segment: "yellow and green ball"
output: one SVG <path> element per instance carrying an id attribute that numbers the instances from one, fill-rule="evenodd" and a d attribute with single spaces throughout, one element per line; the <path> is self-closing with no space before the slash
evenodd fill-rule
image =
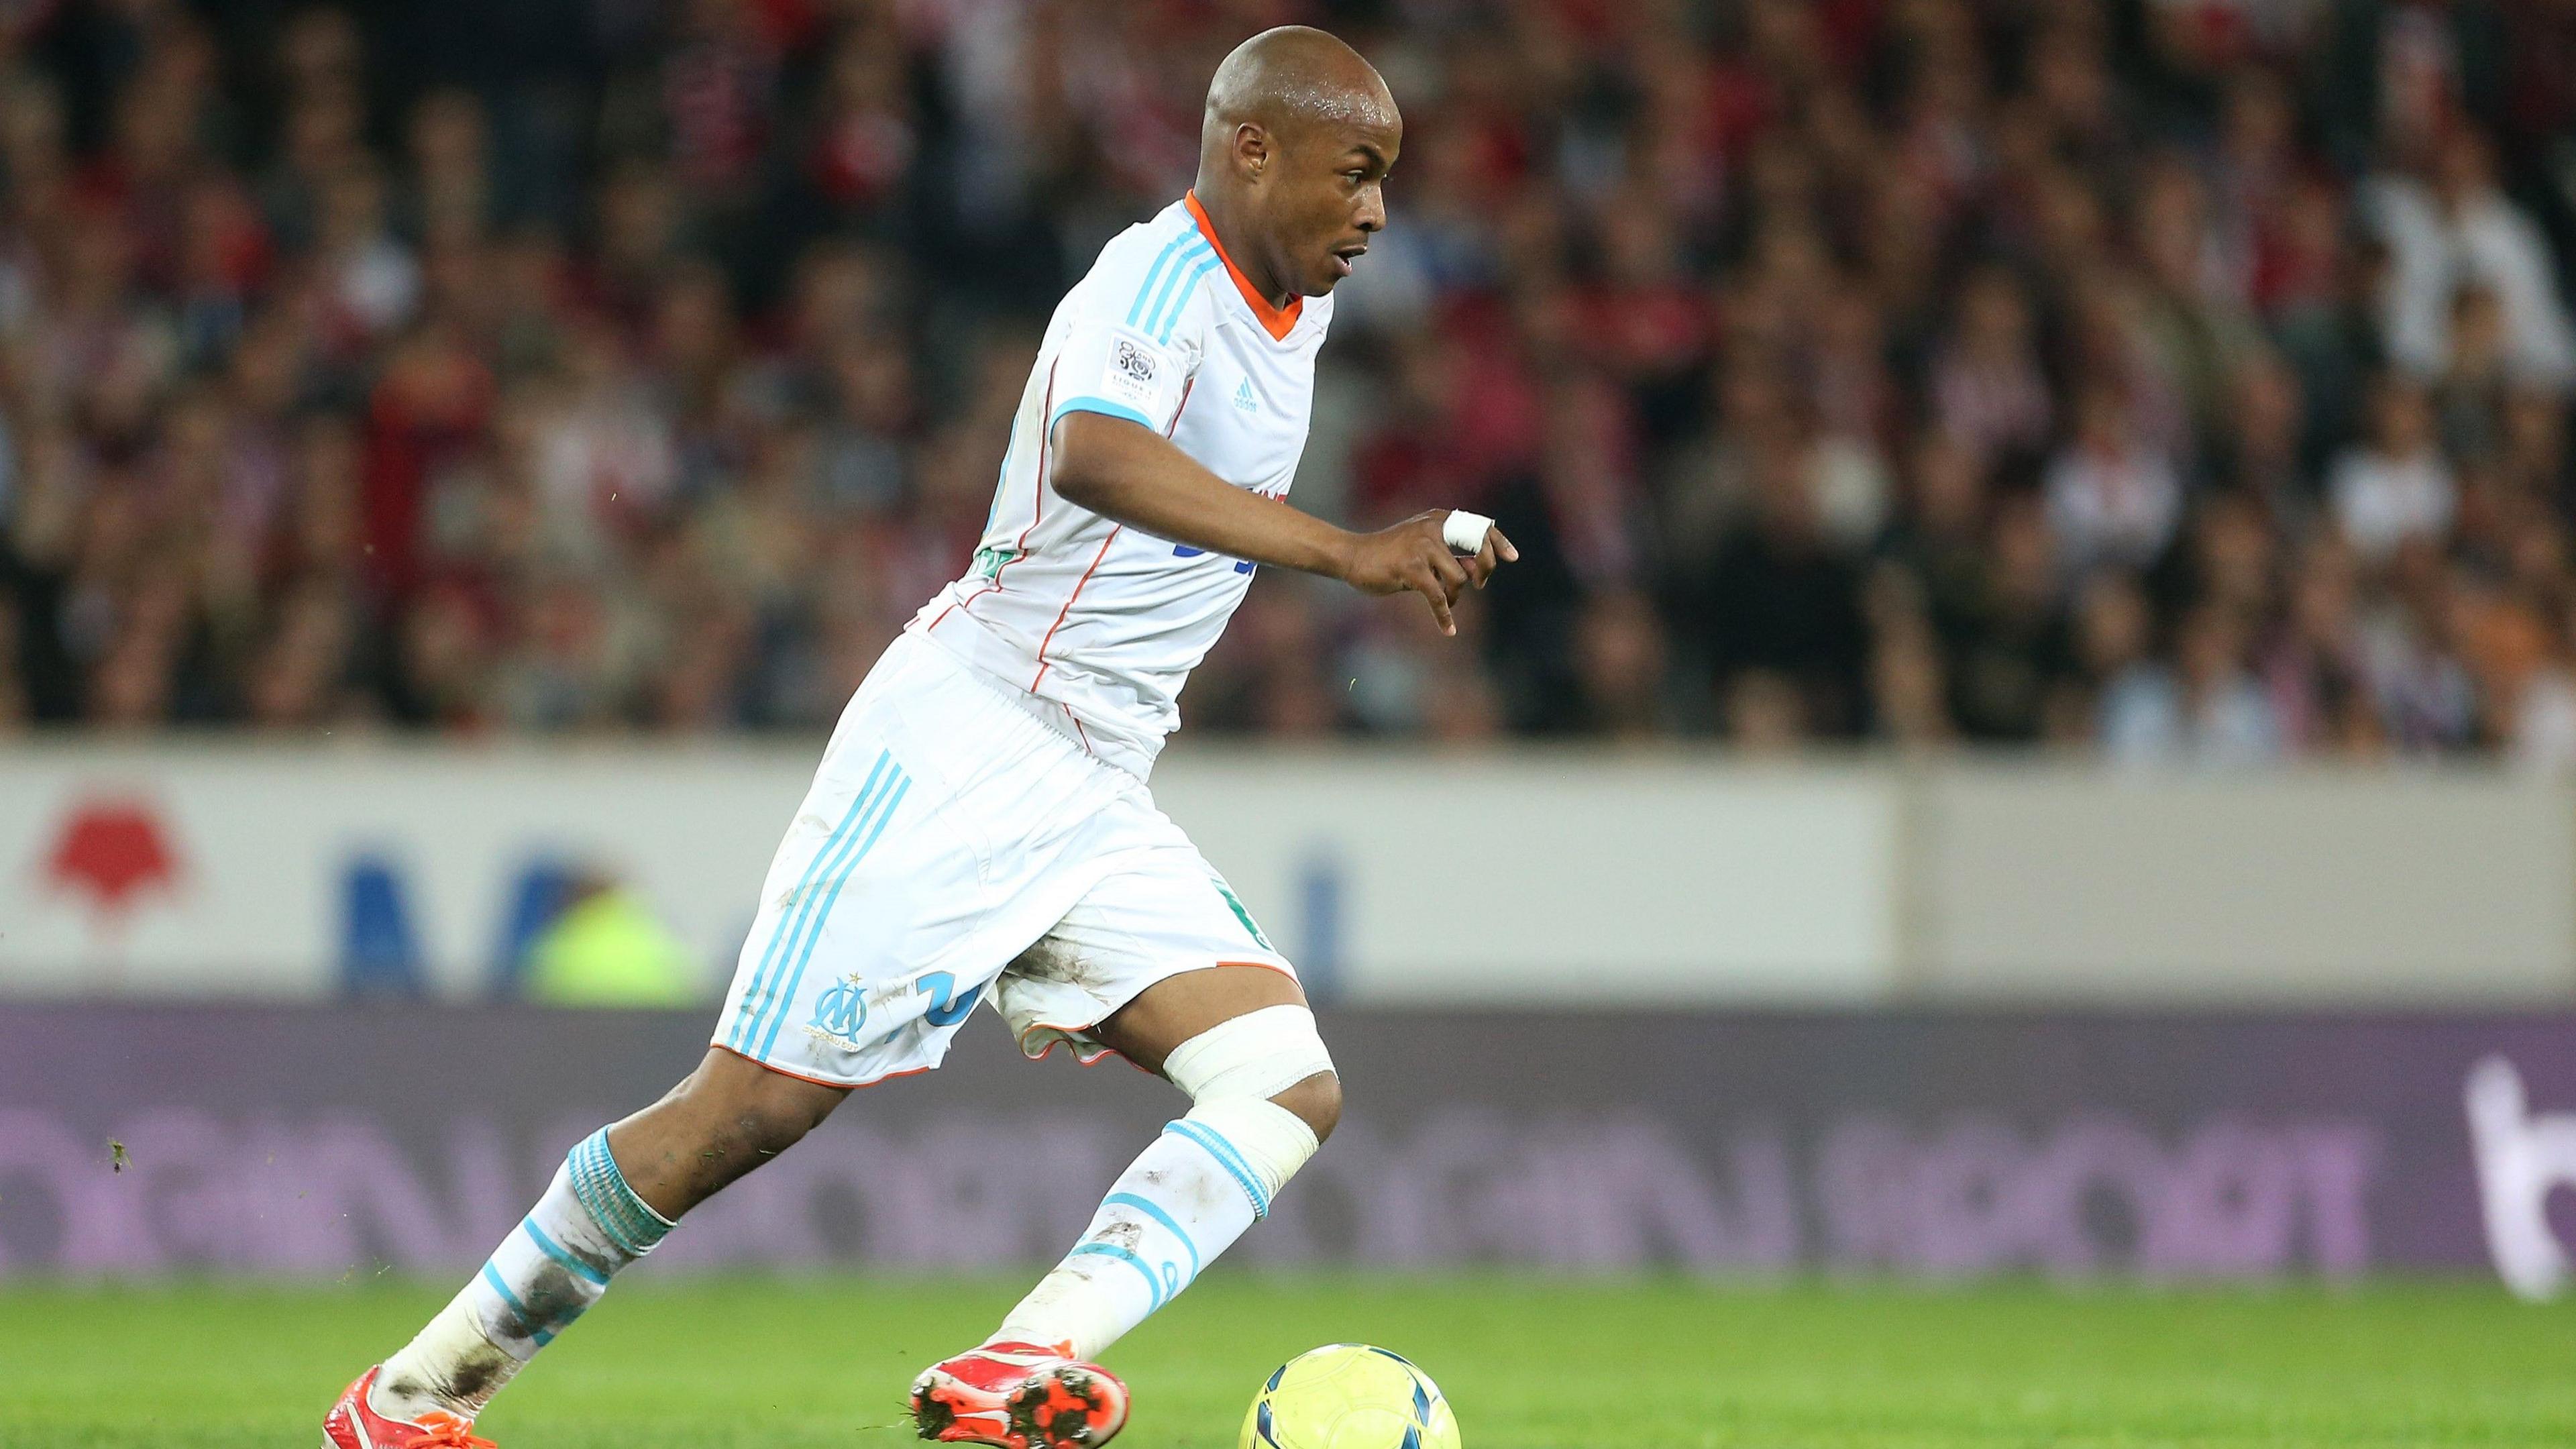
<path id="1" fill-rule="evenodd" d="M 1436 1384 L 1409 1361 L 1391 1351 L 1367 1345 L 1336 1344 L 1318 1348 L 1289 1361 L 1270 1376 L 1252 1404 L 1239 1439 L 1239 1449 L 1459 1449 L 1460 1437 L 1454 1414 Z"/>

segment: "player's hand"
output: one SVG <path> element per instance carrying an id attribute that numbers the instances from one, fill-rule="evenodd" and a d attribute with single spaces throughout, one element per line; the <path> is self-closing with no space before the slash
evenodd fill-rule
<path id="1" fill-rule="evenodd" d="M 1452 607 L 1461 592 L 1471 585 L 1481 588 L 1499 562 L 1518 559 L 1517 549 L 1496 529 L 1489 529 L 1482 547 L 1473 555 L 1453 555 L 1441 532 L 1447 510 L 1431 510 L 1385 529 L 1357 536 L 1343 575 L 1346 582 L 1366 592 L 1383 595 L 1409 590 L 1423 595 L 1444 635 L 1456 634 Z"/>
<path id="2" fill-rule="evenodd" d="M 1519 557 L 1517 549 L 1498 527 L 1488 524 L 1481 545 L 1475 555 L 1455 555 L 1466 568 L 1475 587 L 1481 589 L 1501 562 L 1517 561 Z M 1444 524 L 1449 514 L 1444 511 L 1435 516 Z"/>

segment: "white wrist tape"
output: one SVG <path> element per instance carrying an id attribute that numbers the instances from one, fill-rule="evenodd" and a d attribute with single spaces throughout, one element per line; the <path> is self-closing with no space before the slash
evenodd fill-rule
<path id="1" fill-rule="evenodd" d="M 1444 540 L 1453 553 L 1471 555 L 1481 552 L 1493 523 L 1492 518 L 1461 510 L 1453 510 L 1447 514 L 1443 524 Z"/>
<path id="2" fill-rule="evenodd" d="M 1164 1075 L 1195 1102 L 1230 1099 L 1265 1101 L 1312 1076 L 1334 1069 L 1309 1008 L 1292 1004 L 1258 1009 L 1222 1023 L 1174 1047 L 1164 1062 Z"/>

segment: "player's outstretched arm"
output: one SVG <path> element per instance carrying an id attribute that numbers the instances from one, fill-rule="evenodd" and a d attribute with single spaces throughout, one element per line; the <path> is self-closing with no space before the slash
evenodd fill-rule
<path id="1" fill-rule="evenodd" d="M 1475 555 L 1453 554 L 1442 535 L 1446 510 L 1430 510 L 1386 529 L 1367 533 L 1348 531 L 1280 502 L 1228 485 L 1156 432 L 1130 421 L 1093 412 L 1069 412 L 1054 425 L 1054 491 L 1081 507 L 1174 542 L 1258 563 L 1329 576 L 1376 595 L 1411 590 L 1424 596 L 1444 634 L 1456 633 L 1451 607 L 1464 587 L 1481 587 L 1499 563 L 1518 559 L 1517 550 L 1498 529 L 1490 529 Z"/>

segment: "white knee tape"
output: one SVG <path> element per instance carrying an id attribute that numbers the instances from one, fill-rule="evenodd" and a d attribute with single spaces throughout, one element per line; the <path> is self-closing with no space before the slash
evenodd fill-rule
<path id="1" fill-rule="evenodd" d="M 1193 1099 L 1193 1109 L 1170 1129 L 1205 1148 L 1245 1188 L 1257 1217 L 1266 1216 L 1272 1196 L 1314 1155 L 1319 1142 L 1305 1120 L 1268 1099 L 1311 1077 L 1334 1069 L 1309 1009 L 1282 1004 L 1231 1019 L 1181 1044 L 1167 1056 L 1163 1073 Z"/>
<path id="2" fill-rule="evenodd" d="M 1281 1005 L 1256 1010 L 1231 1019 L 1179 1045 L 1165 1058 L 1164 1075 L 1196 1102 L 1238 1099 L 1266 1101 L 1309 1077 L 1334 1069 L 1310 1009 L 1295 1005 Z"/>

